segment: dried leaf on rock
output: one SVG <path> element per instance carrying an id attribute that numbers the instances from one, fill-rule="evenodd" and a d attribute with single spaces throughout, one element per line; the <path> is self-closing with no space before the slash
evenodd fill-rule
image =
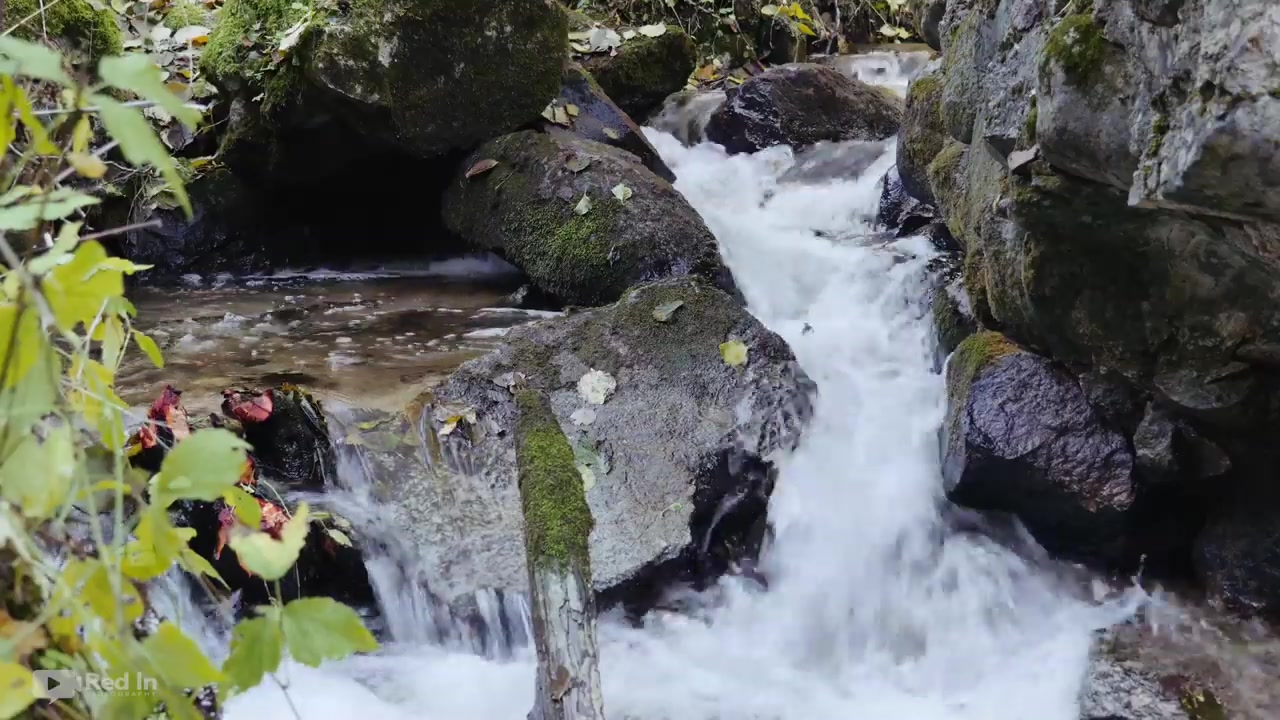
<path id="1" fill-rule="evenodd" d="M 596 486 L 596 477 L 591 468 L 583 464 L 578 464 L 576 467 L 582 479 L 584 492 L 588 492 Z"/>
<path id="2" fill-rule="evenodd" d="M 626 185 L 620 183 L 612 188 L 612 193 L 620 202 L 624 202 L 632 197 L 633 193 L 631 189 Z"/>
<path id="3" fill-rule="evenodd" d="M 465 172 L 465 178 L 469 179 L 488 172 L 495 168 L 499 164 L 497 160 L 491 159 L 481 159 L 474 164 Z"/>
<path id="4" fill-rule="evenodd" d="M 657 305 L 652 313 L 654 318 L 659 322 L 669 322 L 677 310 L 685 304 L 680 300 L 674 300 Z"/>
<path id="5" fill-rule="evenodd" d="M 571 421 L 576 425 L 583 426 L 590 426 L 596 419 L 597 415 L 595 410 L 591 408 L 580 408 L 572 413 L 570 417 Z"/>
<path id="6" fill-rule="evenodd" d="M 652 38 L 658 37 L 664 35 L 666 32 L 666 26 L 662 24 L 653 24 L 640 27 L 636 30 L 642 35 Z"/>
<path id="7" fill-rule="evenodd" d="M 577 386 L 579 394 L 586 402 L 596 405 L 603 405 L 609 396 L 616 390 L 617 382 L 609 373 L 593 369 L 583 375 L 580 379 Z"/>
<path id="8" fill-rule="evenodd" d="M 593 207 L 593 204 L 589 195 L 583 195 L 583 196 L 574 208 L 574 212 L 579 215 L 585 215 L 591 211 Z"/>
<path id="9" fill-rule="evenodd" d="M 566 160 L 564 164 L 565 168 L 575 173 L 581 172 L 591 165 L 592 160 L 589 156 L 578 154 L 574 154 Z"/>

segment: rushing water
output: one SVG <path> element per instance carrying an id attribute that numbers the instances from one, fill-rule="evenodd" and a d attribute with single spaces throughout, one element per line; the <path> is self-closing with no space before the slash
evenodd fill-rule
<path id="1" fill-rule="evenodd" d="M 873 228 L 881 175 L 894 163 L 892 143 L 857 177 L 816 179 L 792 172 L 798 161 L 786 147 L 730 158 L 712 144 L 685 148 L 668 135 L 650 131 L 651 139 L 679 177 L 676 186 L 706 219 L 754 314 L 788 341 L 821 394 L 800 448 L 779 460 L 780 476 L 769 514 L 778 532 L 760 561 L 771 582 L 767 592 L 730 578 L 700 598 L 685 615 L 654 611 L 638 629 L 605 618 L 600 629 L 605 705 L 610 717 L 644 720 L 828 720 L 883 717 L 916 720 L 1076 720 L 1094 632 L 1133 615 L 1138 593 L 1128 592 L 1099 603 L 1081 582 L 1050 564 L 1024 558 L 975 535 L 951 531 L 944 520 L 939 461 L 944 395 L 925 299 L 932 248 L 919 238 L 887 242 Z M 387 548 L 368 561 L 390 641 L 379 653 L 311 669 L 287 663 L 278 675 L 288 691 L 271 681 L 230 702 L 226 716 L 232 720 L 298 715 L 305 719 L 514 720 L 525 717 L 533 701 L 534 671 L 518 599 L 480 598 L 488 617 L 509 624 L 518 646 L 513 650 L 449 629 L 416 580 L 430 577 L 430 565 L 397 545 L 369 491 L 369 467 L 348 456 L 334 501 L 358 527 Z M 225 652 L 225 636 L 206 626 L 204 639 L 215 653 Z M 200 615 L 188 606 L 182 614 L 199 626 Z M 886 83 L 901 86 L 903 78 L 887 73 Z M 326 359 L 334 344 L 321 342 Z"/>

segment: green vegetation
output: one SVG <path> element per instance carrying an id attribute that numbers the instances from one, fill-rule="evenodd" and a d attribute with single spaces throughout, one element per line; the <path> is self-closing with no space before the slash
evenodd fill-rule
<path id="1" fill-rule="evenodd" d="M 1044 51 L 1044 63 L 1054 62 L 1063 69 L 1068 82 L 1079 87 L 1089 86 L 1100 77 L 1104 69 L 1108 43 L 1090 14 L 1074 14 L 1066 17 L 1053 28 L 1046 43 Z"/>
<path id="2" fill-rule="evenodd" d="M 41 16 L 42 3 L 38 0 L 9 0 L 5 6 L 5 28 L 14 28 L 13 35 L 28 40 L 39 40 L 45 33 L 56 42 L 67 44 L 84 53 L 91 62 L 102 57 L 119 54 L 122 46 L 121 32 L 116 24 L 114 12 L 109 9 L 97 9 L 87 0 L 60 0 L 55 3 L 47 3 Z"/>
<path id="3" fill-rule="evenodd" d="M 578 471 L 574 454 L 555 417 L 545 396 L 537 390 L 522 390 L 515 395 L 519 413 L 515 436 L 528 556 L 533 564 L 559 568 L 568 567 L 590 575 L 589 539 L 593 521 L 585 496 L 582 477 Z"/>
<path id="4" fill-rule="evenodd" d="M 68 72 L 68 58 L 49 48 L 9 36 L 0 38 L 0 101 L 7 109 L 0 124 L 6 150 L 0 169 L 0 499 L 0 717 L 201 719 L 191 693 L 213 687 L 219 706 L 276 670 L 284 650 L 308 666 L 377 646 L 353 610 L 326 598 L 309 598 L 257 608 L 259 616 L 236 624 L 229 658 L 217 665 L 169 618 L 138 625 L 148 605 L 149 583 L 176 567 L 196 578 L 207 591 L 224 582 L 213 567 L 187 544 L 197 531 L 174 525 L 168 510 L 176 503 L 229 501 L 239 519 L 229 543 L 242 564 L 270 583 L 291 570 L 310 528 L 307 507 L 300 504 L 277 537 L 261 530 L 257 504 L 238 502 L 249 445 L 226 429 L 195 429 L 167 418 L 172 445 L 153 475 L 130 461 L 145 445 L 141 433 L 127 434 L 130 410 L 114 391 L 117 374 L 131 345 L 161 368 L 164 361 L 157 343 L 133 327 L 135 310 L 124 294 L 125 277 L 148 269 L 108 254 L 96 237 L 82 236 L 77 211 L 99 205 L 117 165 L 167 186 L 179 205 L 191 212 L 179 169 L 140 111 L 116 99 L 137 95 L 193 129 L 201 118 L 164 85 L 149 55 L 102 58 L 90 79 Z M 33 671 L 63 669 L 115 678 L 125 674 L 155 680 L 153 690 L 110 695 L 81 692 L 62 700 L 36 699 Z"/>

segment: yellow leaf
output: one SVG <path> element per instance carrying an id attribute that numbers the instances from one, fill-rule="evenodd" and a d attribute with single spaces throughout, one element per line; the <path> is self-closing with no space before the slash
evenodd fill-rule
<path id="1" fill-rule="evenodd" d="M 31 432 L 20 439 L 16 448 L 9 453 L 0 469 L 0 496 L 19 507 L 26 518 L 43 519 L 53 516 L 63 503 L 72 485 L 77 466 L 77 454 L 72 442 L 71 428 L 62 424 L 52 428 L 44 428 L 43 433 Z M 36 423 L 37 428 L 47 423 Z"/>
<path id="2" fill-rule="evenodd" d="M 743 365 L 747 362 L 748 352 L 748 348 L 741 340 L 731 340 L 720 344 L 719 349 L 725 363 L 732 367 L 738 367 Z"/>
<path id="3" fill-rule="evenodd" d="M 106 164 L 99 158 L 91 154 L 82 152 L 72 152 L 67 155 L 68 161 L 78 174 L 89 179 L 97 179 L 101 178 L 106 174 L 107 168 Z"/>
<path id="4" fill-rule="evenodd" d="M 797 20 L 806 21 L 811 21 L 812 19 L 804 10 L 799 2 L 793 2 L 789 8 L 791 16 Z"/>
<path id="5" fill-rule="evenodd" d="M 31 671 L 24 667 L 13 663 L 0 663 L 0 720 L 5 720 L 16 717 L 32 704 L 36 699 L 35 691 L 36 687 Z"/>
<path id="6" fill-rule="evenodd" d="M 816 32 L 806 24 L 802 22 L 797 24 L 797 29 L 803 34 L 810 36 L 816 36 Z"/>
<path id="7" fill-rule="evenodd" d="M 88 115 L 82 115 L 77 122 L 73 132 L 73 140 L 72 149 L 73 153 L 85 153 L 88 149 L 92 136 L 92 125 Z"/>

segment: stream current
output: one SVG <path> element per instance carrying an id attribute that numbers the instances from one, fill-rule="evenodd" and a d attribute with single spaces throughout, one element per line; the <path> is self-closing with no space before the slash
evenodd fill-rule
<path id="1" fill-rule="evenodd" d="M 871 164 L 855 176 L 815 177 L 788 147 L 730 157 L 711 143 L 686 147 L 662 131 L 645 130 L 678 179 L 676 185 L 712 229 L 754 316 L 785 338 L 819 390 L 815 414 L 798 449 L 776 460 L 780 475 L 769 513 L 777 533 L 760 560 L 769 590 L 733 577 L 685 603 L 685 613 L 653 611 L 638 628 L 604 616 L 600 630 L 605 706 L 610 717 L 640 720 L 842 720 L 849 717 L 919 720 L 1080 720 L 1082 693 L 1098 631 L 1131 618 L 1148 597 L 1136 588 L 1106 589 L 1081 574 L 948 526 L 941 480 L 939 431 L 944 413 L 945 391 L 927 303 L 933 246 L 921 238 L 887 239 L 874 227 L 882 177 L 895 161 L 892 141 L 875 150 Z M 509 643 L 486 641 L 467 628 L 440 628 L 429 599 L 415 589 L 415 578 L 430 581 L 431 567 L 392 542 L 366 556 L 387 641 L 378 653 L 310 669 L 286 661 L 277 677 L 228 703 L 229 720 L 299 716 L 305 720 L 515 720 L 524 718 L 533 702 L 534 665 L 523 601 L 481 595 L 480 614 L 505 628 Z M 342 288 L 312 315 L 300 346 L 297 320 L 246 324 L 231 294 L 203 290 L 199 302 L 231 324 L 221 342 L 184 329 L 176 315 L 168 320 L 190 363 L 191 380 L 205 372 L 209 354 L 218 350 L 262 364 L 286 352 L 320 376 L 344 377 L 351 355 L 382 356 L 374 381 L 330 388 L 329 395 L 374 393 L 390 407 L 500 339 L 501 328 L 539 318 L 491 307 L 503 294 L 491 286 L 505 271 L 473 263 L 453 270 L 490 280 L 484 290 L 432 291 L 434 303 L 465 308 L 457 321 L 446 307 L 430 317 L 434 331 L 415 335 L 426 301 L 407 290 L 428 280 Z M 369 489 L 368 468 L 344 461 L 332 500 L 365 537 L 395 538 Z M 197 632 L 214 656 L 226 655 L 227 633 L 176 592 L 172 611 Z M 341 323 L 379 293 L 376 303 L 387 327 L 354 335 Z M 862 77 L 904 92 L 906 79 L 894 63 L 853 68 Z M 305 290 L 275 298 L 283 305 L 307 305 Z M 387 373 L 414 387 L 388 394 Z"/>

